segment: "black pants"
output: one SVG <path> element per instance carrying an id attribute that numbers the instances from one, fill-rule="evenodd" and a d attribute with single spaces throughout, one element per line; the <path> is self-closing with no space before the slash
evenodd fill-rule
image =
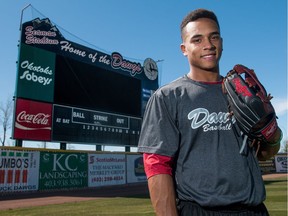
<path id="1" fill-rule="evenodd" d="M 187 201 L 179 201 L 178 206 L 178 210 L 179 216 L 269 216 L 269 214 L 264 204 L 259 204 L 261 205 L 251 207 L 240 205 L 235 205 L 220 207 L 214 207 L 210 208 L 206 207 L 202 207 L 196 203 Z"/>

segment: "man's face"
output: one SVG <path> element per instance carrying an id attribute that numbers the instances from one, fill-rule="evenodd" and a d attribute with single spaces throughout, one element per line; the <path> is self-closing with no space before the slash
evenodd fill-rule
<path id="1" fill-rule="evenodd" d="M 181 45 L 181 49 L 183 53 L 188 59 L 190 66 L 195 70 L 201 70 L 218 72 L 218 66 L 219 62 L 222 52 L 222 39 L 220 36 L 220 32 L 218 26 L 216 22 L 210 19 L 206 18 L 201 18 L 197 20 L 188 23 L 185 28 L 182 36 L 183 42 Z"/>

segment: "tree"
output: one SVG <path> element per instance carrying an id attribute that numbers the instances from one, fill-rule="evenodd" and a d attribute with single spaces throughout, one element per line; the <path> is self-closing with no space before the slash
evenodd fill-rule
<path id="1" fill-rule="evenodd" d="M 287 153 L 288 151 L 288 140 L 286 140 L 285 144 L 282 148 L 282 150 L 281 148 L 282 152 Z"/>
<path id="2" fill-rule="evenodd" d="M 8 97 L 6 101 L 7 102 L 3 104 L 2 102 L 0 105 L 0 125 L 1 123 L 3 130 L 3 134 L 1 138 L 0 136 L 0 141 L 2 144 L 3 147 L 4 145 L 6 140 L 6 136 L 7 130 L 9 130 L 11 128 L 12 124 L 12 118 L 13 104 L 13 100 L 10 98 L 12 97 Z"/>

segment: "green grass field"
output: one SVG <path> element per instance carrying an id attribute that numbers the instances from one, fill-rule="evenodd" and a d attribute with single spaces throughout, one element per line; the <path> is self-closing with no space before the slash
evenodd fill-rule
<path id="1" fill-rule="evenodd" d="M 62 204 L 28 208 L 24 208 L 9 210 L 0 211 L 0 216 L 37 216 L 41 215 L 58 216 L 65 216 L 69 215 L 78 216 L 107 216 L 111 215 L 124 216 L 130 215 L 131 216 L 150 216 L 154 215 L 152 207 L 148 196 L 144 196 L 142 197 L 120 198 L 109 198 L 78 202 Z M 283 178 L 271 179 L 265 181 L 265 185 L 267 190 L 267 200 L 264 202 L 269 210 L 271 216 L 287 216 L 287 178 Z"/>
<path id="2" fill-rule="evenodd" d="M 267 180 L 265 181 L 265 185 L 267 193 L 267 198 L 265 202 L 265 204 L 267 207 L 271 216 L 287 216 L 287 177 L 285 178 L 284 177 L 280 178 Z"/>

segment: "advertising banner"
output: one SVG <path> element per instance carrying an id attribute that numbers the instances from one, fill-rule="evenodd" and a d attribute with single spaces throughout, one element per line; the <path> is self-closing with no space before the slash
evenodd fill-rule
<path id="1" fill-rule="evenodd" d="M 125 184 L 126 182 L 126 170 L 125 165 L 126 159 L 124 154 L 89 154 L 89 167 L 88 165 L 89 173 L 88 187 L 93 187 L 111 185 L 116 185 Z"/>
<path id="2" fill-rule="evenodd" d="M 138 155 L 127 155 L 127 183 L 133 183 L 147 181 L 146 174 L 145 176 L 143 161 L 143 156 L 140 154 L 136 154 Z"/>
<path id="3" fill-rule="evenodd" d="M 50 104 L 33 101 L 21 99 L 17 99 L 16 106 L 13 138 L 16 139 L 30 140 L 34 140 L 51 141 L 52 116 L 52 105 Z"/>
<path id="4" fill-rule="evenodd" d="M 287 168 L 287 154 L 282 154 L 284 155 L 275 155 L 275 162 L 276 170 L 277 174 L 278 172 L 280 173 L 282 172 L 287 173 L 288 169 Z"/>
<path id="5" fill-rule="evenodd" d="M 19 151 L 0 150 L 0 193 L 5 192 L 27 191 L 31 191 L 38 190 L 38 185 L 39 163 L 39 152 Z"/>
<path id="6" fill-rule="evenodd" d="M 87 172 L 87 153 L 66 153 L 40 152 L 40 160 L 39 183 L 39 190 L 62 189 L 80 188 L 87 187 L 87 181 L 88 177 Z"/>
<path id="7" fill-rule="evenodd" d="M 21 46 L 18 67 L 17 81 L 16 96 L 23 98 L 30 99 L 47 102 L 53 102 L 54 92 L 54 84 L 55 64 L 55 60 L 56 56 L 54 53 L 41 49 L 23 44 Z"/>

